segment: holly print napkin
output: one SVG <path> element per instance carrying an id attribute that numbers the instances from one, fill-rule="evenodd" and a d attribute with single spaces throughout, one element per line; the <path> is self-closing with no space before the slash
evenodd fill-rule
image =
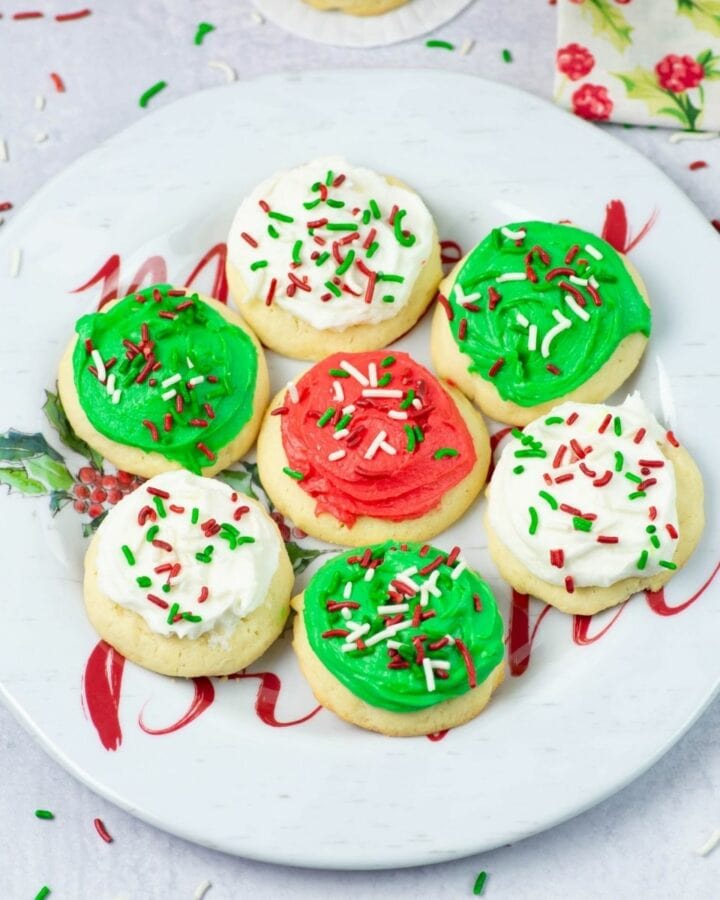
<path id="1" fill-rule="evenodd" d="M 720 0 L 558 0 L 558 47 L 556 57 L 555 100 L 582 117 L 593 120 L 607 120 L 696 131 L 720 129 Z"/>

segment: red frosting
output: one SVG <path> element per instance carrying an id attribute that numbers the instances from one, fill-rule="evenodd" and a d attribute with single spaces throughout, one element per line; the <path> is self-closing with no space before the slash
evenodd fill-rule
<path id="1" fill-rule="evenodd" d="M 430 372 L 402 352 L 379 351 L 375 352 L 335 354 L 315 365 L 297 381 L 298 401 L 294 402 L 288 390 L 282 409 L 282 441 L 291 469 L 303 477 L 297 484 L 317 501 L 317 512 L 328 512 L 349 527 L 362 515 L 398 521 L 421 517 L 439 505 L 444 494 L 469 474 L 477 459 L 471 436 L 453 401 Z M 355 408 L 340 440 L 333 437 L 348 405 Z M 353 373 L 345 377 L 330 373 L 342 369 L 345 361 L 370 383 L 364 385 Z M 387 436 L 371 458 L 366 458 L 382 430 Z M 402 391 L 402 396 L 368 396 L 368 391 Z M 378 385 L 374 388 L 371 364 L 375 364 Z M 407 415 L 407 419 L 390 417 L 390 411 Z M 339 451 L 346 451 L 342 459 L 328 459 Z M 336 383 L 341 387 L 342 399 L 338 399 Z"/>

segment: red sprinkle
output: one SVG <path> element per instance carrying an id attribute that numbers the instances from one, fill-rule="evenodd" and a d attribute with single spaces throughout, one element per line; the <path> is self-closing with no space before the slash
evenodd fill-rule
<path id="1" fill-rule="evenodd" d="M 576 507 L 566 504 L 561 504 L 559 508 L 562 511 L 571 515 L 582 517 L 583 515 L 581 510 Z"/>
<path id="2" fill-rule="evenodd" d="M 688 168 L 693 171 L 699 170 L 704 168 L 708 166 L 707 162 L 703 160 L 698 160 L 689 164 Z"/>
<path id="3" fill-rule="evenodd" d="M 585 455 L 586 455 L 584 449 L 580 445 L 576 439 L 571 439 L 570 444 L 571 448 L 575 454 L 579 459 L 584 459 Z"/>
<path id="4" fill-rule="evenodd" d="M 555 478 L 555 483 L 558 484 L 566 482 L 574 479 L 574 474 L 570 473 L 566 473 L 562 475 Z"/>
<path id="5" fill-rule="evenodd" d="M 267 213 L 270 212 L 271 208 L 267 202 L 268 201 L 266 201 L 262 199 L 258 201 L 260 207 L 263 211 Z"/>
<path id="6" fill-rule="evenodd" d="M 598 430 L 599 433 L 604 433 L 607 428 L 612 420 L 612 414 L 608 413 L 599 427 Z"/>
<path id="7" fill-rule="evenodd" d="M 558 367 L 553 364 L 547 364 L 546 366 L 546 370 L 555 375 L 560 375 L 561 373 Z"/>
<path id="8" fill-rule="evenodd" d="M 678 538 L 678 533 L 675 527 L 671 523 L 667 523 L 665 527 L 670 537 L 674 540 Z"/>
<path id="9" fill-rule="evenodd" d="M 156 511 L 148 505 L 142 507 L 138 513 L 138 525 L 141 527 L 145 525 L 147 520 L 156 521 L 157 517 Z"/>
<path id="10" fill-rule="evenodd" d="M 185 507 L 173 504 L 169 504 L 169 509 L 173 512 L 179 514 L 181 514 L 185 512 Z"/>
<path id="11" fill-rule="evenodd" d="M 614 544 L 619 543 L 619 539 L 617 536 L 613 536 L 599 535 L 596 542 L 606 544 Z"/>
<path id="12" fill-rule="evenodd" d="M 71 13 L 59 14 L 55 16 L 55 21 L 62 22 L 80 19 L 88 16 L 92 13 L 90 9 L 85 8 Z"/>
<path id="13" fill-rule="evenodd" d="M 633 438 L 634 443 L 639 444 L 643 439 L 646 433 L 646 429 L 641 427 L 638 430 Z"/>
<path id="14" fill-rule="evenodd" d="M 443 557 L 438 555 L 434 560 L 419 570 L 419 574 L 424 576 L 429 574 L 440 565 L 444 562 Z"/>
<path id="15" fill-rule="evenodd" d="M 566 420 L 566 425 L 572 425 L 578 418 L 578 412 L 574 412 L 570 414 Z"/>
<path id="16" fill-rule="evenodd" d="M 194 306 L 194 302 L 191 300 L 187 300 L 175 307 L 175 312 L 179 312 Z M 170 291 L 167 295 L 170 296 Z"/>
<path id="17" fill-rule="evenodd" d="M 462 318 L 459 324 L 458 331 L 458 340 L 465 340 L 467 334 L 468 322 L 467 318 Z"/>
<path id="18" fill-rule="evenodd" d="M 680 446 L 679 442 L 672 431 L 668 431 L 666 434 L 666 438 L 671 445 L 676 448 Z"/>
<path id="19" fill-rule="evenodd" d="M 648 515 L 650 520 L 653 521 L 656 519 L 657 515 L 657 511 L 656 507 L 652 506 L 650 506 L 648 511 Z"/>
<path id="20" fill-rule="evenodd" d="M 159 440 L 159 436 L 157 428 L 155 424 L 148 419 L 142 421 L 143 426 L 145 426 L 149 431 L 152 439 L 155 443 Z"/>
<path id="21" fill-rule="evenodd" d="M 209 595 L 209 589 L 204 585 L 201 589 L 197 602 L 202 603 L 206 601 Z"/>
<path id="22" fill-rule="evenodd" d="M 204 443 L 198 442 L 195 447 L 206 456 L 210 461 L 215 461 L 216 457 L 215 453 L 208 448 Z"/>
<path id="23" fill-rule="evenodd" d="M 561 549 L 550 550 L 550 564 L 555 567 L 560 568 L 564 567 L 564 551 Z"/>
<path id="24" fill-rule="evenodd" d="M 505 358 L 499 357 L 493 364 L 488 372 L 488 376 L 492 378 L 500 371 L 505 362 Z"/>
<path id="25" fill-rule="evenodd" d="M 15 13 L 12 18 L 15 20 L 23 20 L 39 18 L 43 17 L 44 13 L 37 11 L 32 11 L 26 12 Z"/>
<path id="26" fill-rule="evenodd" d="M 653 468 L 657 468 L 664 467 L 665 463 L 661 460 L 642 460 L 642 459 L 637 462 L 642 467 Z"/>
<path id="27" fill-rule="evenodd" d="M 167 602 L 153 594 L 148 594 L 147 599 L 151 602 L 163 609 L 168 609 L 169 605 Z"/>
<path id="28" fill-rule="evenodd" d="M 250 235 L 246 232 L 241 232 L 241 236 L 251 247 L 256 248 L 259 246 L 257 241 Z"/>
<path id="29" fill-rule="evenodd" d="M 553 468 L 558 468 L 562 463 L 563 458 L 568 447 L 564 444 L 561 444 L 557 450 L 552 464 Z"/>
<path id="30" fill-rule="evenodd" d="M 243 515 L 250 511 L 249 506 L 240 506 L 234 511 L 233 516 L 233 520 L 237 521 L 241 519 Z"/>
<path id="31" fill-rule="evenodd" d="M 580 463 L 579 467 L 580 471 L 588 477 L 594 479 L 597 474 L 594 470 L 589 469 L 589 467 L 584 463 Z"/>
<path id="32" fill-rule="evenodd" d="M 188 424 L 194 427 L 199 427 L 203 428 L 208 427 L 208 420 L 198 418 L 194 418 L 189 420 Z"/>
<path id="33" fill-rule="evenodd" d="M 565 586 L 567 593 L 574 593 L 574 582 L 571 576 L 566 576 L 565 581 Z"/>
<path id="34" fill-rule="evenodd" d="M 490 286 L 488 289 L 488 307 L 490 311 L 493 311 L 502 297 L 494 287 Z"/>
<path id="35" fill-rule="evenodd" d="M 593 486 L 598 487 L 602 487 L 609 483 L 613 476 L 613 474 L 610 470 L 606 470 L 606 472 L 601 477 L 594 480 L 593 482 Z"/>
<path id="36" fill-rule="evenodd" d="M 451 550 L 448 556 L 446 561 L 446 565 L 453 566 L 458 557 L 460 553 L 460 547 L 454 546 Z"/>
<path id="37" fill-rule="evenodd" d="M 476 672 L 474 662 L 470 653 L 463 642 L 459 639 L 455 639 L 455 645 L 462 656 L 467 670 L 469 686 L 473 688 L 477 686 Z"/>
<path id="38" fill-rule="evenodd" d="M 331 629 L 322 633 L 322 637 L 326 639 L 334 637 L 346 637 L 350 633 L 348 629 Z"/>
<path id="39" fill-rule="evenodd" d="M 473 601 L 474 609 L 477 613 L 482 612 L 483 607 L 481 598 L 476 592 L 473 596 Z"/>
<path id="40" fill-rule="evenodd" d="M 656 478 L 648 478 L 643 481 L 637 485 L 637 491 L 644 491 L 648 488 L 658 483 Z"/>
<path id="41" fill-rule="evenodd" d="M 113 839 L 107 830 L 104 824 L 100 818 L 95 818 L 93 823 L 97 832 L 104 842 L 111 843 Z"/>
<path id="42" fill-rule="evenodd" d="M 580 249 L 579 245 L 575 244 L 570 247 L 565 258 L 565 264 L 570 265 L 573 261 Z"/>
<path id="43" fill-rule="evenodd" d="M 151 495 L 159 497 L 163 499 L 169 499 L 170 495 L 167 491 L 153 487 L 147 487 L 146 490 Z"/>
<path id="44" fill-rule="evenodd" d="M 288 406 L 283 406 L 276 408 L 271 411 L 270 415 L 274 416 L 279 415 L 284 415 L 288 414 L 289 410 Z"/>
<path id="45" fill-rule="evenodd" d="M 170 544 L 166 542 L 161 540 L 156 539 L 152 541 L 152 545 L 167 552 L 172 552 L 173 548 Z"/>

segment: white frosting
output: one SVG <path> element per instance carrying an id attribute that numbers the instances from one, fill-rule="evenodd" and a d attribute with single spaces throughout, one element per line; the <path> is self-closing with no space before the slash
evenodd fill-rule
<path id="1" fill-rule="evenodd" d="M 222 635 L 264 602 L 281 553 L 281 540 L 269 517 L 257 503 L 240 493 L 233 502 L 234 490 L 225 483 L 181 470 L 162 474 L 146 482 L 110 511 L 98 531 L 97 571 L 99 590 L 118 605 L 140 614 L 153 632 L 193 639 L 212 629 Z M 217 534 L 206 538 L 201 525 L 211 519 L 234 526 L 241 535 L 256 539 L 232 548 L 230 542 Z M 143 507 L 149 506 L 157 513 L 155 502 L 147 488 L 156 488 L 170 493 L 170 498 L 161 500 L 167 516 L 138 525 L 138 515 Z M 181 619 L 171 625 L 167 621 L 173 603 L 179 604 L 179 612 L 201 616 L 199 623 Z M 169 563 L 181 565 L 180 573 L 170 579 L 170 592 L 162 591 L 169 573 L 156 573 L 155 568 Z M 171 552 L 147 541 L 147 531 L 154 525 L 160 526 L 155 538 L 171 546 Z M 213 546 L 211 563 L 200 562 L 195 556 Z M 149 593 L 168 603 L 168 609 L 163 609 L 148 600 Z M 251 508 L 237 522 L 232 515 L 241 505 Z M 152 578 L 152 586 L 138 586 L 137 579 L 144 576 Z M 130 565 L 122 549 L 128 547 L 136 563 Z M 199 509 L 198 524 L 191 524 L 193 508 Z M 198 603 L 203 586 L 208 589 L 207 600 Z M 183 512 L 172 512 L 170 505 L 183 508 Z"/>
<path id="2" fill-rule="evenodd" d="M 262 183 L 244 200 L 235 216 L 228 239 L 228 259 L 240 273 L 248 291 L 245 303 L 255 299 L 265 302 L 273 279 L 278 279 L 272 302 L 317 329 L 342 329 L 359 324 L 374 324 L 395 316 L 407 303 L 419 274 L 433 247 L 435 228 L 430 213 L 418 195 L 404 187 L 389 184 L 384 177 L 368 169 L 352 166 L 341 157 L 326 157 L 275 175 Z M 331 223 L 357 223 L 358 238 L 335 249 L 343 260 L 350 250 L 356 255 L 344 274 L 336 276 L 339 263 L 333 252 L 333 244 L 353 234 L 351 230 L 337 231 L 321 226 L 314 229 L 314 235 L 327 242 L 321 246 L 309 235 L 307 223 L 326 218 Z M 346 178 L 338 187 L 329 186 L 327 199 L 344 203 L 343 207 L 335 208 L 322 201 L 309 210 L 303 204 L 317 200 L 321 195 L 311 187 L 319 182 L 325 184 L 329 172 Z M 401 228 L 416 237 L 411 248 L 399 245 L 388 219 L 394 206 L 407 212 L 401 219 Z M 374 272 L 404 276 L 403 283 L 378 280 L 370 304 L 364 300 L 369 276 L 358 267 L 358 262 Z M 331 293 L 325 283 L 336 277 L 359 296 L 344 292 L 338 297 Z M 310 285 L 310 291 L 297 289 L 288 297 L 289 273 Z M 371 214 L 368 224 L 363 224 L 362 218 L 372 199 L 377 202 L 381 215 L 379 219 Z M 292 217 L 293 223 L 273 219 L 260 205 L 261 200 L 268 204 L 271 211 Z M 298 241 L 303 241 L 300 253 L 301 266 L 293 267 L 293 249 Z M 377 247 L 373 254 L 370 250 L 370 233 L 374 228 Z M 319 266 L 310 254 L 330 254 Z M 265 259 L 267 267 L 251 270 L 251 265 Z M 280 236 L 275 239 L 269 235 L 269 227 L 276 229 Z M 243 236 L 248 234 L 259 246 L 253 247 Z M 383 302 L 383 296 L 394 296 L 394 302 Z"/>
<path id="3" fill-rule="evenodd" d="M 666 433 L 635 392 L 618 407 L 567 402 L 526 426 L 523 434 L 541 442 L 545 456 L 517 456 L 537 447 L 513 437 L 503 450 L 492 479 L 489 503 L 489 522 L 504 546 L 534 574 L 546 582 L 562 586 L 569 575 L 575 586 L 608 586 L 630 576 L 649 576 L 668 570 L 659 563 L 672 561 L 677 543 L 666 526 L 678 533 L 674 468 L 657 446 Z M 563 504 L 597 516 L 589 531 L 576 530 L 573 514 L 559 508 Z M 625 477 L 628 472 L 642 481 L 652 478 L 657 482 L 646 486 L 641 497 L 629 498 L 638 491 L 638 483 Z M 551 550 L 563 550 L 563 567 L 551 564 Z M 569 444 L 574 439 L 582 450 L 591 447 L 584 458 L 578 459 Z M 660 461 L 664 465 L 641 472 L 640 460 Z M 530 534 L 531 506 L 537 512 L 537 530 Z M 618 543 L 598 543 L 598 536 L 619 537 Z M 567 447 L 560 465 L 554 465 L 561 444 Z M 539 494 L 544 491 L 557 501 L 557 510 Z M 609 471 L 612 477 L 604 487 L 592 483 L 606 478 Z M 598 432 L 609 414 L 614 418 L 603 432 Z M 545 424 L 554 417 L 562 417 L 563 424 Z M 643 569 L 637 565 L 646 550 L 648 555 Z M 620 420 L 621 436 L 615 433 L 615 416 Z M 569 426 L 566 422 L 574 412 L 578 417 Z M 645 429 L 645 435 L 636 443 L 639 429 Z M 653 533 L 660 547 L 652 546 Z M 522 473 L 512 471 L 522 465 Z M 562 480 L 569 473 L 573 479 Z"/>

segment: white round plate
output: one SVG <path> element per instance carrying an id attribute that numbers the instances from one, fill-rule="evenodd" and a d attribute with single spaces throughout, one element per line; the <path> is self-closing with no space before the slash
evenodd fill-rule
<path id="1" fill-rule="evenodd" d="M 648 162 L 601 131 L 519 91 L 465 76 L 427 71 L 364 71 L 283 74 L 199 93 L 159 110 L 77 162 L 26 205 L 0 239 L 0 285 L 4 314 L 0 371 L 0 479 L 13 488 L 2 498 L 0 676 L 4 698 L 52 755 L 93 789 L 158 827 L 213 847 L 259 859 L 304 866 L 370 868 L 435 862 L 512 842 L 578 813 L 630 782 L 674 743 L 712 699 L 720 680 L 718 584 L 708 584 L 717 569 L 718 324 L 716 235 L 682 193 Z M 568 219 L 607 236 L 629 251 L 654 298 L 654 335 L 633 384 L 690 448 L 707 477 L 709 523 L 701 547 L 660 597 L 637 596 L 626 606 L 589 620 L 563 615 L 536 602 L 515 604 L 511 625 L 511 674 L 481 717 L 439 740 L 387 738 L 361 731 L 316 708 L 285 637 L 250 669 L 250 677 L 213 682 L 173 680 L 145 672 L 106 653 L 84 616 L 81 587 L 84 516 L 66 501 L 89 452 L 64 430 L 53 396 L 56 366 L 76 318 L 111 293 L 130 291 L 135 272 L 223 293 L 215 275 L 234 208 L 250 187 L 273 171 L 328 152 L 398 175 L 419 189 L 436 215 L 442 237 L 468 248 L 496 224 L 524 218 Z M 510 623 L 510 590 L 498 578 L 486 552 L 480 502 L 436 544 L 464 546 L 470 563 L 487 576 Z M 428 363 L 428 317 L 400 345 Z M 271 354 L 269 363 L 276 388 L 301 367 Z M 247 465 L 231 477 L 247 488 L 254 473 Z M 191 275 L 211 247 L 215 249 L 194 281 Z M 306 554 L 311 542 L 301 539 L 296 552 Z"/>

